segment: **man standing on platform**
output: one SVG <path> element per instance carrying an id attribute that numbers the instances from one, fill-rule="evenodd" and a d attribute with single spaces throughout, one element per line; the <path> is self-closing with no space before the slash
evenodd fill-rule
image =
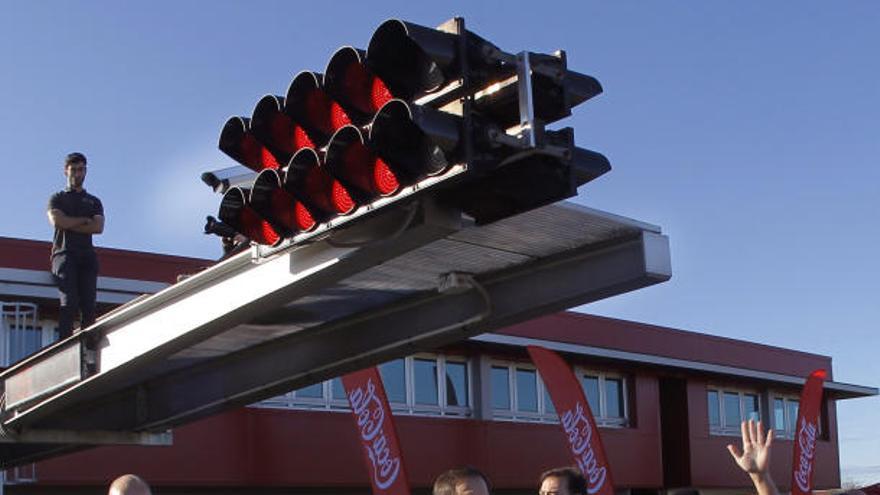
<path id="1" fill-rule="evenodd" d="M 74 152 L 67 155 L 64 166 L 64 174 L 67 180 L 67 188 L 52 195 L 48 205 L 48 218 L 55 229 L 51 254 L 51 269 L 60 293 L 59 338 L 64 339 L 72 334 L 73 323 L 77 312 L 81 313 L 80 328 L 85 328 L 95 321 L 96 290 L 98 269 L 97 257 L 92 242 L 92 236 L 104 232 L 104 213 L 101 201 L 96 197 L 86 192 L 83 186 L 87 170 L 87 160 L 83 154 Z"/>

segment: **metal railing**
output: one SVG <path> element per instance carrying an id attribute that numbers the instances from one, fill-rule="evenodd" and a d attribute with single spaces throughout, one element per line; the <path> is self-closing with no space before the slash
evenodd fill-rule
<path id="1" fill-rule="evenodd" d="M 2 485 L 9 485 L 33 483 L 37 482 L 37 475 L 36 464 L 32 463 L 8 469 L 4 472 L 0 472 L 0 495 L 3 495 Z"/>
<path id="2" fill-rule="evenodd" d="M 38 309 L 37 304 L 22 302 L 0 302 L 0 366 L 7 366 L 42 348 L 42 329 L 39 324 Z M 36 465 L 32 463 L 23 465 L 0 472 L 0 495 L 4 494 L 4 486 L 9 485 L 36 482 Z"/>
<path id="3" fill-rule="evenodd" d="M 42 329 L 39 323 L 38 312 L 38 307 L 35 303 L 19 302 L 0 302 L 0 348 L 0 366 L 8 366 L 17 361 L 38 350 L 42 347 Z"/>

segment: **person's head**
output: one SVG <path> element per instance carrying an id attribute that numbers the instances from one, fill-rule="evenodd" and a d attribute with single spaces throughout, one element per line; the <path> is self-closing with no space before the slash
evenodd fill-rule
<path id="1" fill-rule="evenodd" d="M 87 166 L 87 159 L 82 153 L 74 152 L 66 156 L 64 167 L 64 173 L 67 179 L 68 188 L 76 189 L 81 189 L 86 176 Z"/>
<path id="2" fill-rule="evenodd" d="M 564 467 L 549 470 L 545 472 L 540 476 L 539 485 L 539 495 L 585 495 L 587 492 L 586 481 L 582 473 L 579 469 L 572 467 Z"/>
<path id="3" fill-rule="evenodd" d="M 435 479 L 432 491 L 433 495 L 489 495 L 490 488 L 488 478 L 481 472 L 475 468 L 465 467 L 466 468 L 451 469 L 441 474 Z"/>
<path id="4" fill-rule="evenodd" d="M 108 495 L 152 495 L 149 485 L 144 480 L 137 476 L 132 474 L 125 474 L 115 479 L 110 486 L 108 493 Z"/>

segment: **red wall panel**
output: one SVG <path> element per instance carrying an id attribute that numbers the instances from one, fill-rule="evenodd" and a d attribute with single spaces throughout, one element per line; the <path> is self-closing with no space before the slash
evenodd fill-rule
<path id="1" fill-rule="evenodd" d="M 336 413 L 244 408 L 176 429 L 174 447 L 102 447 L 38 463 L 39 482 L 48 485 L 101 485 L 119 474 L 130 472 L 138 473 L 157 486 L 368 486 L 368 480 L 349 413 Z M 541 470 L 571 463 L 565 440 L 557 425 L 398 416 L 396 420 L 411 481 L 414 486 L 429 486 L 435 476 L 446 469 L 471 464 L 484 470 L 498 488 L 532 488 Z M 639 419 L 640 428 L 602 429 L 617 484 L 621 486 L 658 486 L 663 482 L 656 420 Z M 648 394 L 653 385 L 648 383 L 642 386 Z"/>
<path id="2" fill-rule="evenodd" d="M 157 484 L 196 485 L 240 485 L 246 482 L 248 453 L 246 431 L 243 427 L 248 414 L 247 410 L 236 410 L 191 424 L 174 431 L 174 447 L 100 447 L 40 462 L 37 466 L 37 475 L 41 484 L 58 485 L 81 485 L 106 484 L 116 476 L 126 473 L 136 473 Z"/>
<path id="3" fill-rule="evenodd" d="M 100 265 L 100 275 L 104 276 L 171 283 L 175 282 L 178 274 L 194 273 L 214 264 L 213 260 L 208 260 L 118 249 L 97 247 L 97 252 Z M 0 260 L 4 260 L 2 267 L 46 271 L 50 269 L 49 261 L 51 244 L 50 242 L 0 237 Z"/>
<path id="4" fill-rule="evenodd" d="M 741 439 L 737 436 L 726 436 L 710 435 L 709 430 L 706 391 L 706 381 L 690 380 L 688 387 L 689 394 L 690 436 L 692 485 L 701 487 L 728 488 L 740 487 L 749 483 L 747 476 L 737 467 L 726 448 L 727 443 L 741 446 Z M 840 486 L 838 455 L 836 438 L 826 440 L 820 440 L 817 445 L 816 460 L 814 467 L 814 486 L 819 489 L 836 488 Z M 793 445 L 791 440 L 776 439 L 772 453 L 772 477 L 782 491 L 789 491 Z M 830 431 L 836 431 L 836 418 L 832 411 L 828 413 Z"/>
<path id="5" fill-rule="evenodd" d="M 799 376 L 805 376 L 815 369 L 824 368 L 831 373 L 831 361 L 829 357 L 720 337 L 645 324 L 571 312 L 565 312 L 542 317 L 499 330 L 494 333 L 542 339 L 701 362 L 733 366 Z"/>

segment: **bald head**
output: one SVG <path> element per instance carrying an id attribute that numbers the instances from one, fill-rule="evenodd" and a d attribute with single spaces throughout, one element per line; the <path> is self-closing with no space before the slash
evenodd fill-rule
<path id="1" fill-rule="evenodd" d="M 126 474 L 115 479 L 112 483 L 109 489 L 108 495 L 153 495 L 148 485 L 144 480 L 137 476 L 132 474 Z"/>

